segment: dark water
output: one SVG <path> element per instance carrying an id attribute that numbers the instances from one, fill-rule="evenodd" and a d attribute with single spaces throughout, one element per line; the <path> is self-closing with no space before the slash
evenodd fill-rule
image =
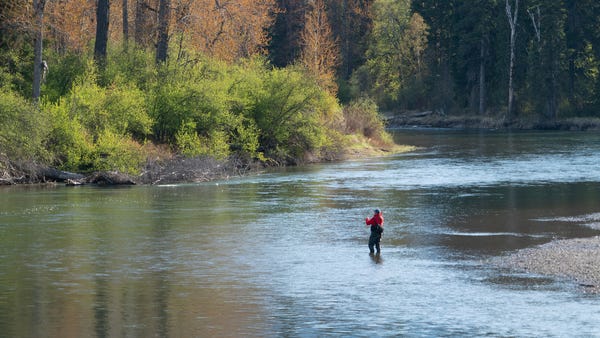
<path id="1" fill-rule="evenodd" d="M 497 269 L 487 264 L 486 259 L 557 239 L 600 235 L 600 134 L 585 133 L 480 133 L 439 130 L 397 130 L 398 142 L 422 147 L 416 152 L 396 156 L 298 168 L 228 181 L 185 185 L 118 188 L 16 187 L 0 188 L 0 337 L 185 337 L 240 336 L 280 337 L 347 336 L 600 337 L 600 298 L 583 293 L 570 281 Z M 364 219 L 375 206 L 383 210 L 386 221 L 381 257 L 369 257 Z"/>

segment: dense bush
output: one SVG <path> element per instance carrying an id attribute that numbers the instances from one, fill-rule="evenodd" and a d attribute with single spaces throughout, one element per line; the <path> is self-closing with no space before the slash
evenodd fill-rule
<path id="1" fill-rule="evenodd" d="M 50 54 L 48 61 L 48 67 L 49 69 L 42 90 L 45 99 L 54 102 L 66 95 L 71 91 L 72 87 L 77 79 L 82 77 L 84 73 L 88 70 L 88 65 L 85 58 L 73 53 L 69 53 L 65 55 Z"/>
<path id="2" fill-rule="evenodd" d="M 44 147 L 44 142 L 48 134 L 48 120 L 43 112 L 14 92 L 11 92 L 0 88 L 0 152 L 11 158 L 19 160 L 27 160 L 42 159 L 46 158 L 47 153 Z"/>
<path id="3" fill-rule="evenodd" d="M 141 145 L 130 138 L 126 136 L 114 133 L 109 130 L 104 130 L 98 137 L 91 157 L 93 170 L 116 170 L 124 173 L 139 174 L 141 167 L 145 160 Z"/>
<path id="4" fill-rule="evenodd" d="M 339 154 L 346 143 L 344 116 L 336 99 L 324 90 L 300 68 L 292 67 L 272 69 L 264 59 L 245 59 L 236 64 L 228 64 L 198 56 L 183 63 L 171 62 L 156 66 L 150 53 L 132 49 L 111 52 L 104 71 L 99 74 L 93 60 L 71 55 L 49 57 L 57 64 L 44 85 L 40 109 L 30 104 L 18 94 L 7 90 L 0 91 L 0 118 L 4 121 L 0 128 L 0 148 L 9 156 L 43 158 L 63 170 L 86 172 L 101 170 L 117 170 L 128 173 L 139 173 L 148 156 L 149 143 L 159 144 L 186 157 L 211 157 L 218 160 L 232 158 L 249 162 L 255 160 L 277 164 L 293 164 L 315 159 L 332 158 Z M 355 114 L 368 114 L 361 123 L 374 130 L 366 136 L 382 132 L 381 125 L 376 123 L 376 106 L 356 108 Z M 7 83 L 13 81 L 10 77 L 0 71 L 0 81 Z"/>
<path id="5" fill-rule="evenodd" d="M 182 124 L 191 121 L 195 123 L 196 131 L 203 136 L 207 136 L 208 132 L 215 129 L 221 129 L 229 122 L 227 105 L 228 97 L 227 93 L 228 79 L 224 71 L 217 65 L 204 62 L 189 66 L 166 66 L 159 70 L 158 77 L 150 90 L 150 97 L 151 115 L 156 122 L 154 129 L 154 134 L 160 141 L 167 142 L 173 141 Z"/>
<path id="6" fill-rule="evenodd" d="M 255 120 L 260 132 L 260 142 L 262 150 L 267 156 L 279 162 L 289 162 L 293 163 L 301 160 L 305 152 L 309 152 L 319 154 L 327 144 L 327 131 L 324 127 L 324 122 L 330 115 L 340 113 L 336 102 L 322 89 L 299 69 L 289 67 L 284 69 L 275 69 L 265 74 L 262 87 L 250 93 L 252 102 L 251 117 Z"/>
<path id="7" fill-rule="evenodd" d="M 20 49 L 8 49 L 0 53 L 0 88 L 13 91 L 20 96 L 25 97 L 30 97 L 32 93 L 32 76 L 33 50 L 31 46 L 27 45 Z"/>
<path id="8" fill-rule="evenodd" d="M 102 74 L 99 84 L 105 86 L 127 84 L 132 85 L 143 91 L 147 90 L 149 85 L 155 83 L 157 70 L 155 64 L 155 59 L 153 54 L 138 48 L 131 47 L 129 48 L 123 48 L 111 49 L 107 61 L 105 70 Z"/>
<path id="9" fill-rule="evenodd" d="M 146 98 L 142 92 L 134 86 L 127 84 L 119 86 L 100 87 L 97 83 L 93 63 L 88 63 L 87 70 L 74 83 L 69 93 L 56 102 L 45 104 L 45 110 L 51 118 L 51 130 L 48 140 L 48 147 L 54 155 L 54 163 L 67 170 L 83 171 L 116 169 L 126 172 L 137 172 L 143 160 L 139 143 L 133 140 L 143 141 L 150 134 L 153 122 L 147 112 Z"/>
<path id="10" fill-rule="evenodd" d="M 269 159 L 279 163 L 294 163 L 301 160 L 307 151 L 319 155 L 330 143 L 323 125 L 340 111 L 336 101 L 300 70 L 292 67 L 268 70 L 263 60 L 256 59 L 234 66 L 229 66 L 204 60 L 184 67 L 172 65 L 161 70 L 161 80 L 152 91 L 151 116 L 155 119 L 154 135 L 164 142 L 175 142 L 181 151 L 189 156 L 210 154 L 219 158 L 234 152 L 239 155 L 265 160 Z"/>
<path id="11" fill-rule="evenodd" d="M 347 133 L 358 133 L 368 138 L 373 139 L 381 143 L 387 143 L 391 142 L 390 137 L 386 131 L 384 122 L 379 115 L 377 105 L 373 100 L 366 98 L 362 98 L 354 101 L 344 107 L 344 115 L 346 124 L 345 128 Z"/>
<path id="12" fill-rule="evenodd" d="M 48 137 L 47 144 L 47 148 L 53 156 L 52 163 L 60 168 L 67 170 L 80 171 L 87 171 L 92 169 L 93 163 L 91 159 L 93 151 L 93 143 L 88 131 L 82 124 L 69 113 L 67 104 L 56 103 L 48 103 L 43 110 L 48 114 L 51 120 L 51 130 Z"/>
<path id="13" fill-rule="evenodd" d="M 227 158 L 231 154 L 227 136 L 223 131 L 213 131 L 209 132 L 208 136 L 201 136 L 197 133 L 196 122 L 186 122 L 188 123 L 183 123 L 176 135 L 176 144 L 181 154 L 188 157 L 211 156 L 220 160 Z"/>

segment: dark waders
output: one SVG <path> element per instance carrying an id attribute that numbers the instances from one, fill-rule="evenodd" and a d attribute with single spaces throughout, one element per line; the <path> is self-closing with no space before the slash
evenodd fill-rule
<path id="1" fill-rule="evenodd" d="M 380 254 L 380 242 L 383 231 L 383 228 L 379 225 L 373 225 L 369 228 L 371 229 L 371 233 L 368 244 L 370 252 L 372 253 L 376 252 L 373 250 L 376 249 L 378 254 L 379 252 Z"/>

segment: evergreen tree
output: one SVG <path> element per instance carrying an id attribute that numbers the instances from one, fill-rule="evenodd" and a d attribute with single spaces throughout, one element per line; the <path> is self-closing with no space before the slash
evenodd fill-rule
<path id="1" fill-rule="evenodd" d="M 490 81 L 493 77 L 492 64 L 493 57 L 496 51 L 494 46 L 496 30 L 498 25 L 497 16 L 499 9 L 497 0 L 484 0 L 466 1 L 457 1 L 454 30 L 452 34 L 452 41 L 455 46 L 451 48 L 457 52 L 452 61 L 452 69 L 455 86 L 462 95 L 456 99 L 460 108 L 466 107 L 471 112 L 482 114 L 486 111 L 491 87 Z"/>
<path id="2" fill-rule="evenodd" d="M 455 21 L 454 16 L 456 9 L 456 0 L 416 0 L 412 2 L 412 8 L 424 18 L 425 22 L 429 28 L 427 54 L 426 56 L 430 74 L 427 80 L 429 97 L 429 107 L 443 113 L 449 112 L 455 106 L 454 89 L 454 80 L 451 73 L 452 45 L 452 39 Z"/>
<path id="3" fill-rule="evenodd" d="M 555 119 L 558 115 L 558 108 L 561 90 L 559 78 L 563 72 L 563 60 L 566 52 L 565 29 L 564 29 L 566 18 L 563 1 L 550 1 L 534 0 L 529 2 L 527 13 L 532 33 L 529 46 L 529 58 L 527 83 L 529 88 L 528 95 L 536 108 L 537 113 L 547 119 Z"/>

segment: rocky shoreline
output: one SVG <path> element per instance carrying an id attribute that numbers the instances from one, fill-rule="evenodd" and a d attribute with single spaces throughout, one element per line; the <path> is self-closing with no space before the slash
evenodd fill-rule
<path id="1" fill-rule="evenodd" d="M 491 264 L 515 271 L 523 271 L 529 273 L 551 276 L 571 281 L 581 288 L 583 292 L 590 293 L 600 293 L 600 236 L 595 237 L 557 240 L 535 247 L 523 249 L 509 255 L 495 258 L 491 260 Z"/>

